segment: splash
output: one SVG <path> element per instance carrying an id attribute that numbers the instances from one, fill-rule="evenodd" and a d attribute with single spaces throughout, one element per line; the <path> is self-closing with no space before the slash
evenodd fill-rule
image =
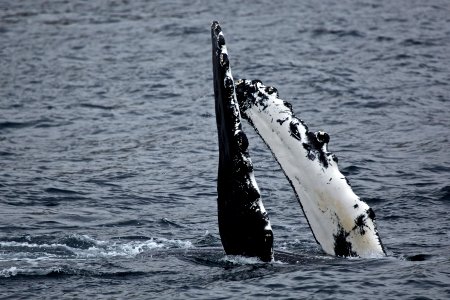
<path id="1" fill-rule="evenodd" d="M 113 258 L 117 257 L 130 258 L 135 258 L 137 255 L 163 249 L 187 249 L 193 247 L 192 242 L 183 240 L 160 238 L 151 238 L 147 240 L 134 240 L 124 242 L 120 240 L 113 241 L 103 240 L 98 240 L 86 235 L 69 235 L 61 238 L 37 237 L 31 237 L 29 236 L 0 241 L 0 277 L 12 277 L 21 274 L 36 273 L 36 268 L 42 270 L 42 266 L 48 270 L 49 265 L 64 264 L 70 261 L 85 260 L 95 260 L 99 258 Z"/>

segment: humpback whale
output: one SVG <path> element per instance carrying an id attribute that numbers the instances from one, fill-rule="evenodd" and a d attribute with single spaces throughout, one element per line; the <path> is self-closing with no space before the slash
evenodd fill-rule
<path id="1" fill-rule="evenodd" d="M 214 88 L 219 145 L 218 204 L 219 220 L 219 229 L 224 249 L 227 254 L 238 254 L 259 257 L 267 262 L 273 254 L 273 236 L 268 217 L 261 202 L 259 189 L 254 178 L 252 165 L 248 153 L 248 140 L 241 127 L 241 116 L 250 123 L 271 151 L 291 185 L 317 242 L 326 254 L 344 257 L 380 257 L 386 254 L 376 228 L 374 211 L 354 193 L 348 181 L 338 168 L 338 158 L 328 150 L 329 135 L 321 131 L 316 133 L 310 132 L 306 124 L 294 114 L 291 104 L 279 98 L 277 89 L 263 84 L 258 80 L 249 80 L 241 79 L 234 82 L 229 65 L 228 53 L 220 25 L 215 21 L 212 26 Z"/>

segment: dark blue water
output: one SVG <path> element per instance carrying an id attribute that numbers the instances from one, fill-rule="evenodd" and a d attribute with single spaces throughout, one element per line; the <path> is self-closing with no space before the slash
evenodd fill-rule
<path id="1" fill-rule="evenodd" d="M 239 1 L 77 1 L 1 1 L 0 6 L 0 298 L 60 298 L 254 298 L 363 299 L 367 298 L 442 299 L 450 297 L 450 5 L 448 1 L 285 1 L 276 4 L 266 0 L 243 4 Z M 299 255 L 292 261 L 279 254 L 275 263 L 263 264 L 251 259 L 224 256 L 220 250 L 216 206 L 216 181 L 218 150 L 214 110 L 209 23 L 219 20 L 227 38 L 234 77 L 260 80 L 278 88 L 281 97 L 291 102 L 296 113 L 314 130 L 325 130 L 331 135 L 330 150 L 338 155 L 341 169 L 348 177 L 356 193 L 375 209 L 380 235 L 390 256 L 384 259 L 342 259 L 325 256 L 316 244 L 290 186 L 268 150 L 250 126 L 246 126 L 257 180 L 274 229 L 276 249 Z"/>

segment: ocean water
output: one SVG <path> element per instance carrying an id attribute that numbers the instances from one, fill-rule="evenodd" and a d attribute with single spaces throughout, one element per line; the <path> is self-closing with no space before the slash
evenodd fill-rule
<path id="1" fill-rule="evenodd" d="M 450 297 L 450 2 L 442 0 L 420 1 L 255 1 L 245 4 L 239 1 L 29 1 L 1 1 L 0 6 L 0 299 L 54 298 L 58 299 L 115 298 L 185 298 L 208 299 L 250 298 L 313 299 L 445 299 Z M 296 114 L 314 130 L 326 130 L 331 136 L 329 148 L 339 157 L 340 168 L 349 179 L 355 192 L 375 210 L 379 233 L 389 255 L 382 259 L 345 259 L 326 256 L 316 244 L 291 187 L 268 150 L 250 126 L 245 125 L 256 177 L 274 229 L 276 254 L 274 263 L 265 264 L 250 258 L 224 256 L 217 227 L 216 186 L 218 155 L 212 79 L 210 23 L 218 19 L 226 36 L 234 78 L 260 79 L 263 83 L 277 87 L 281 97 L 291 103 Z"/>

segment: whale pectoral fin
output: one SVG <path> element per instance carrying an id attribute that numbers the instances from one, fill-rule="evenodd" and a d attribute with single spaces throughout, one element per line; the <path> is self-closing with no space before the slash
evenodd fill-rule
<path id="1" fill-rule="evenodd" d="M 219 23 L 215 21 L 211 25 L 213 77 L 214 85 L 216 119 L 218 135 L 219 151 L 219 157 L 218 178 L 217 182 L 219 231 L 225 252 L 229 255 L 239 255 L 259 257 L 262 261 L 271 261 L 273 257 L 273 234 L 269 219 L 261 200 L 260 192 L 253 174 L 253 167 L 248 150 L 248 140 L 242 129 L 240 113 L 238 103 L 236 98 L 234 81 L 231 72 L 225 40 Z"/>
<path id="2" fill-rule="evenodd" d="M 247 120 L 261 137 L 269 148 L 292 186 L 309 225 L 316 240 L 325 252 L 331 255 L 342 256 L 358 256 L 363 257 L 384 256 L 385 252 L 376 228 L 373 210 L 354 193 L 344 175 L 338 170 L 337 157 L 328 151 L 329 134 L 320 131 L 316 133 L 311 132 L 303 121 L 294 115 L 291 104 L 279 98 L 276 88 L 263 85 L 261 81 L 257 80 L 252 81 L 243 79 L 236 82 L 236 94 L 242 116 Z"/>

